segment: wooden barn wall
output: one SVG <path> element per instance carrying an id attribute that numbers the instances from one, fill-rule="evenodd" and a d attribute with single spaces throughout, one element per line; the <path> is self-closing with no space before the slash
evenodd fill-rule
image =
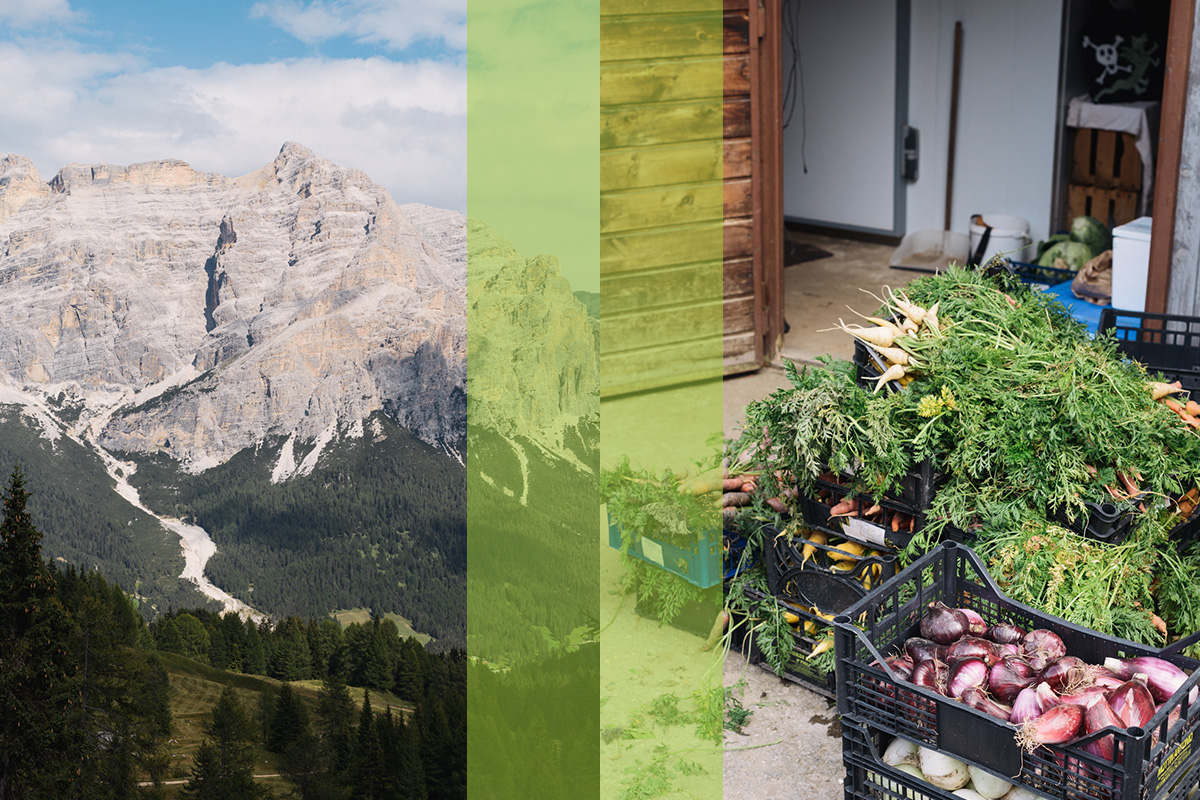
<path id="1" fill-rule="evenodd" d="M 603 395 L 612 395 L 757 368 L 762 360 L 761 312 L 756 312 L 753 214 L 750 20 L 747 0 L 726 0 L 721 11 L 708 0 L 603 0 L 601 18 L 601 299 L 600 340 Z M 720 13 L 721 43 L 708 41 Z"/>

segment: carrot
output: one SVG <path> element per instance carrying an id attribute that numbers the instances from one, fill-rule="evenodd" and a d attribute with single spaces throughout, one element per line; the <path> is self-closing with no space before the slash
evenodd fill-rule
<path id="1" fill-rule="evenodd" d="M 891 364 L 908 365 L 910 362 L 909 354 L 901 348 L 893 347 L 876 347 L 875 350 L 885 359 Z"/>
<path id="2" fill-rule="evenodd" d="M 1200 416 L 1200 403 L 1198 403 L 1194 400 L 1189 399 L 1185 406 L 1185 411 L 1192 416 Z"/>
<path id="3" fill-rule="evenodd" d="M 718 614 L 712 627 L 709 635 L 701 647 L 701 651 L 707 651 L 712 649 L 721 638 L 730 620 L 730 612 L 726 609 L 722 609 Z"/>
<path id="4" fill-rule="evenodd" d="M 802 560 L 801 567 L 809 560 L 815 560 L 817 549 L 814 545 L 828 545 L 828 534 L 821 531 L 811 531 L 807 538 L 807 542 L 802 549 Z"/>
<path id="5" fill-rule="evenodd" d="M 744 480 L 740 477 L 735 478 L 727 478 L 723 479 L 723 491 L 736 491 L 740 490 Z"/>
<path id="6" fill-rule="evenodd" d="M 870 517 L 874 516 L 882 511 L 882 507 L 877 503 L 866 510 L 863 514 L 864 517 Z"/>
<path id="7" fill-rule="evenodd" d="M 882 388 L 885 383 L 894 380 L 898 380 L 906 375 L 906 371 L 903 365 L 894 364 L 878 378 L 874 391 L 877 392 Z"/>
<path id="8" fill-rule="evenodd" d="M 851 499 L 845 499 L 830 509 L 830 516 L 838 516 L 854 514 L 858 509 L 860 501 L 856 498 Z"/>
<path id="9" fill-rule="evenodd" d="M 722 495 L 719 508 L 727 508 L 733 506 L 745 506 L 750 504 L 751 500 L 749 493 L 739 492 L 727 492 Z"/>
<path id="10" fill-rule="evenodd" d="M 927 310 L 923 321 L 925 328 L 931 332 L 936 336 L 940 336 L 940 325 L 937 313 L 940 301 L 936 303 Z"/>
<path id="11" fill-rule="evenodd" d="M 740 489 L 743 492 L 751 493 L 756 491 L 757 487 L 755 483 L 751 481 L 748 481 L 741 484 Z"/>
<path id="12" fill-rule="evenodd" d="M 1151 392 L 1153 400 L 1159 400 L 1183 390 L 1177 385 L 1158 382 L 1149 382 L 1147 385 Z"/>
<path id="13" fill-rule="evenodd" d="M 869 328 L 864 328 L 860 326 L 851 328 L 839 319 L 839 328 L 864 342 L 882 347 L 891 347 L 897 337 L 893 329 L 881 327 Z"/>
<path id="14" fill-rule="evenodd" d="M 1169 398 L 1165 397 L 1163 399 L 1163 403 L 1175 413 L 1182 416 L 1186 412 L 1182 406 L 1177 402 Z"/>
<path id="15" fill-rule="evenodd" d="M 779 513 L 786 513 L 786 507 L 783 501 L 777 497 L 772 498 L 768 498 L 765 502 L 775 511 Z"/>
<path id="16" fill-rule="evenodd" d="M 1140 494 L 1140 489 L 1133 479 L 1121 472 L 1116 472 L 1117 476 L 1131 497 Z"/>

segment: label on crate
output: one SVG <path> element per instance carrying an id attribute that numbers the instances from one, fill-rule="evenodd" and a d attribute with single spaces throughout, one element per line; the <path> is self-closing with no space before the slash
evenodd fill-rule
<path id="1" fill-rule="evenodd" d="M 1191 753 L 1191 748 L 1194 731 L 1188 734 L 1166 757 L 1158 770 L 1158 774 L 1156 791 L 1161 790 L 1187 760 Z"/>
<path id="2" fill-rule="evenodd" d="M 662 545 L 650 539 L 644 537 L 641 539 L 642 549 L 642 553 L 644 557 L 661 567 L 664 565 L 664 561 Z"/>
<path id="3" fill-rule="evenodd" d="M 880 546 L 887 547 L 885 536 L 886 531 L 883 527 L 855 517 L 846 517 L 843 523 L 843 532 L 848 536 Z"/>

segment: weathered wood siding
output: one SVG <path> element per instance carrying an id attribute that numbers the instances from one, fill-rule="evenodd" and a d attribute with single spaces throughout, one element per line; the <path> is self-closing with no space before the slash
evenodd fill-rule
<path id="1" fill-rule="evenodd" d="M 750 30 L 748 0 L 726 0 L 721 13 L 707 0 L 606 0 L 602 2 L 600 91 L 601 101 L 601 334 L 602 394 L 611 395 L 755 368 L 761 363 L 763 340 L 755 299 L 754 236 L 755 187 L 752 182 Z"/>

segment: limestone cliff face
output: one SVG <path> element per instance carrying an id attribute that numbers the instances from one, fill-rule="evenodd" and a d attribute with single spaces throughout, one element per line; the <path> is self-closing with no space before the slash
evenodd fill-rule
<path id="1" fill-rule="evenodd" d="M 382 409 L 427 442 L 456 449 L 465 434 L 466 310 L 465 220 L 458 213 L 396 203 L 360 171 L 339 167 L 290 142 L 272 163 L 237 180 L 198 171 L 175 159 L 129 166 L 71 164 L 46 184 L 26 159 L 8 155 L 0 166 L 0 380 L 53 398 L 62 392 L 86 402 L 82 423 L 91 425 L 106 448 L 165 452 L 194 470 L 218 463 L 271 435 L 295 436 L 304 441 L 354 429 L 368 413 Z"/>
<path id="2" fill-rule="evenodd" d="M 488 426 L 507 436 L 519 434 L 555 452 L 563 451 L 563 436 L 581 420 L 594 420 L 599 411 L 597 358 L 592 329 L 585 305 L 574 296 L 567 280 L 561 274 L 558 259 L 552 256 L 522 257 L 506 240 L 477 221 L 470 220 L 468 238 L 472 267 L 472 281 L 468 292 L 471 315 L 469 381 L 471 424 Z"/>

